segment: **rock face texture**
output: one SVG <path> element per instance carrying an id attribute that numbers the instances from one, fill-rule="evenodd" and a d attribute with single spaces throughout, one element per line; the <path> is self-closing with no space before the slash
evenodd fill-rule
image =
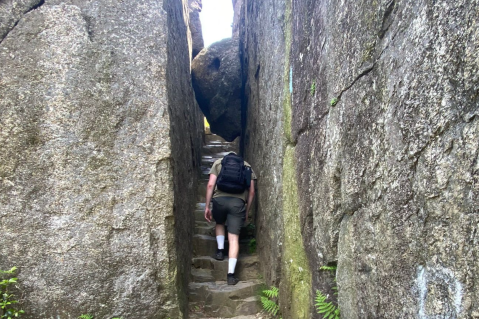
<path id="1" fill-rule="evenodd" d="M 283 318 L 321 318 L 313 309 L 311 300 L 317 289 L 327 293 L 333 284 L 330 274 L 319 270 L 319 266 L 336 264 L 341 318 L 479 318 L 478 236 L 479 218 L 479 64 L 478 1 L 423 0 L 318 2 L 303 0 L 285 3 L 270 1 L 245 1 L 241 11 L 240 40 L 245 83 L 245 111 L 247 118 L 244 140 L 245 159 L 251 163 L 258 175 L 258 248 L 270 267 L 263 270 L 266 281 L 274 283 L 280 279 Z M 301 285 L 289 278 L 303 276 Z M 296 301 L 305 299 L 309 301 L 298 308 Z"/>
<path id="2" fill-rule="evenodd" d="M 23 15 L 32 10 L 33 10 L 44 3 L 44 0 L 25 0 L 21 1 L 15 0 L 5 0 L 0 3 L 0 42 L 4 39 L 9 32 L 13 29 Z"/>
<path id="3" fill-rule="evenodd" d="M 239 56 L 239 45 L 237 39 L 226 39 L 215 43 L 201 51 L 192 62 L 192 81 L 198 103 L 205 116 L 210 124 L 211 132 L 219 135 L 230 142 L 241 134 L 241 92 L 242 88 L 241 75 L 241 66 Z"/>
<path id="4" fill-rule="evenodd" d="M 200 130 L 201 126 L 190 81 L 185 4 L 180 1 L 75 1 L 48 0 L 22 16 L 16 13 L 29 10 L 14 11 L 9 19 L 19 21 L 0 42 L 0 270 L 18 265 L 22 307 L 26 312 L 25 318 L 75 318 L 84 313 L 94 314 L 96 318 L 181 318 L 187 315 L 186 294 L 191 256 L 190 252 L 197 173 L 199 165 Z M 7 1 L 14 9 L 24 5 L 25 1 Z"/>
<path id="5" fill-rule="evenodd" d="M 191 34 L 192 48 L 192 59 L 194 59 L 200 51 L 204 48 L 204 44 L 202 32 L 202 28 L 199 14 L 202 9 L 202 0 L 188 0 L 189 14 L 189 29 Z"/>
<path id="6" fill-rule="evenodd" d="M 242 15 L 242 11 L 244 7 L 244 0 L 232 0 L 233 8 L 234 12 L 232 28 L 232 37 L 238 37 L 239 35 L 240 23 L 240 19 Z"/>

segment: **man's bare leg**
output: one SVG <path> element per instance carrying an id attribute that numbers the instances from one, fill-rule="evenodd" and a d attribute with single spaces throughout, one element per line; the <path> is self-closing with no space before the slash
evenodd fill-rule
<path id="1" fill-rule="evenodd" d="M 219 260 L 223 260 L 224 258 L 224 252 L 225 232 L 225 228 L 224 224 L 216 224 L 215 229 L 217 243 L 217 247 L 218 249 L 215 256 L 215 259 Z"/>
<path id="2" fill-rule="evenodd" d="M 233 258 L 236 259 L 238 258 L 239 248 L 239 235 L 228 233 L 229 251 L 229 258 Z"/>
<path id="3" fill-rule="evenodd" d="M 228 285 L 235 285 L 238 281 L 238 279 L 234 277 L 235 269 L 237 261 L 239 250 L 239 235 L 231 234 L 233 233 L 228 233 L 229 249 L 228 271 L 227 280 Z"/>
<path id="4" fill-rule="evenodd" d="M 225 225 L 223 224 L 216 224 L 215 229 L 216 236 L 225 236 Z"/>

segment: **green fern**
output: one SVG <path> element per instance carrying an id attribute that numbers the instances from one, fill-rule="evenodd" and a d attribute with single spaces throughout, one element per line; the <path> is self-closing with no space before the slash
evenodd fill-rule
<path id="1" fill-rule="evenodd" d="M 321 265 L 320 270 L 335 271 L 336 271 L 337 267 L 338 266 L 322 266 Z"/>
<path id="2" fill-rule="evenodd" d="M 278 314 L 279 310 L 279 306 L 276 302 L 275 299 L 277 299 L 279 295 L 279 289 L 273 286 L 271 289 L 266 289 L 262 291 L 263 296 L 261 296 L 261 302 L 264 310 L 269 313 L 275 316 Z"/>
<path id="3" fill-rule="evenodd" d="M 93 319 L 94 317 L 92 315 L 88 314 L 83 314 L 79 316 L 78 319 Z"/>
<path id="4" fill-rule="evenodd" d="M 273 286 L 271 289 L 263 290 L 263 294 L 270 298 L 277 298 L 279 294 L 279 289 Z"/>
<path id="5" fill-rule="evenodd" d="M 261 297 L 261 302 L 265 311 L 275 316 L 279 310 L 279 306 L 272 300 L 271 300 L 264 296 Z"/>
<path id="6" fill-rule="evenodd" d="M 338 307 L 331 302 L 327 302 L 328 296 L 324 295 L 318 290 L 316 293 L 315 304 L 317 310 L 319 314 L 322 314 L 323 318 L 324 319 L 340 319 L 340 311 Z"/>
<path id="7" fill-rule="evenodd" d="M 338 306 L 334 305 L 332 301 L 328 302 L 327 300 L 329 296 L 322 293 L 322 292 L 318 291 L 316 292 L 315 305 L 317 310 L 320 315 L 321 313 L 324 319 L 340 319 L 340 311 Z M 330 266 L 320 266 L 320 270 L 329 271 L 333 272 L 335 276 L 334 280 L 336 283 L 336 273 L 337 267 L 336 265 Z M 336 286 L 331 288 L 334 290 L 334 295 L 338 295 L 338 287 Z"/>

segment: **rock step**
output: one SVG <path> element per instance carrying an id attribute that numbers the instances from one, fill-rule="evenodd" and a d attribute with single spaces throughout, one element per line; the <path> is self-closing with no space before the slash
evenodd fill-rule
<path id="1" fill-rule="evenodd" d="M 195 228 L 195 234 L 205 235 L 214 237 L 215 235 L 215 228 L 214 224 L 212 225 L 200 226 L 196 225 Z"/>
<path id="2" fill-rule="evenodd" d="M 202 269 L 192 268 L 191 271 L 191 282 L 201 283 L 204 282 L 212 282 L 217 280 L 214 275 L 212 270 L 210 269 Z"/>
<path id="3" fill-rule="evenodd" d="M 216 253 L 217 247 L 217 242 L 215 237 L 206 235 L 195 234 L 193 237 L 193 254 L 195 257 L 204 256 L 212 256 Z M 249 252 L 249 240 L 240 240 L 239 245 L 239 255 L 247 255 Z M 228 245 L 228 241 L 225 241 L 225 251 L 228 251 L 229 246 Z"/>
<path id="4" fill-rule="evenodd" d="M 205 211 L 204 205 L 202 209 L 196 209 L 194 213 L 195 215 L 195 221 L 206 221 L 204 215 L 204 209 Z"/>
<path id="5" fill-rule="evenodd" d="M 201 216 L 195 213 L 195 234 L 205 235 L 213 237 L 216 237 L 215 232 L 215 222 L 208 223 L 204 218 L 204 214 L 202 211 Z M 253 236 L 254 231 L 248 229 L 248 224 L 240 229 L 240 242 L 248 243 Z M 228 240 L 228 236 L 226 234 L 225 238 L 226 242 Z M 227 232 L 227 226 L 226 229 Z"/>
<path id="6" fill-rule="evenodd" d="M 190 309 L 199 308 L 203 314 L 208 316 L 229 318 L 241 315 L 251 315 L 258 314 L 261 310 L 261 306 L 259 300 L 259 291 L 263 285 L 260 280 L 252 280 L 248 281 L 241 281 L 235 285 L 227 285 L 226 281 L 222 281 L 198 283 L 190 283 L 189 288 L 189 293 Z"/>
<path id="7" fill-rule="evenodd" d="M 193 258 L 192 265 L 192 281 L 197 282 L 220 281 L 225 279 L 228 269 L 228 258 L 222 261 L 219 261 L 211 257 L 205 256 Z M 251 255 L 249 256 L 239 256 L 236 268 L 236 277 L 242 281 L 259 279 L 259 261 L 257 255 Z"/>

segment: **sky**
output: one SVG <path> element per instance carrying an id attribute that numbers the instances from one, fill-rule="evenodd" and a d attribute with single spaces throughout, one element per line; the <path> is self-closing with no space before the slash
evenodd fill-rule
<path id="1" fill-rule="evenodd" d="M 202 25 L 203 38 L 205 47 L 209 46 L 209 45 L 222 39 L 231 37 L 232 32 L 233 12 L 232 0 L 202 0 L 202 10 L 200 14 L 200 18 Z"/>

